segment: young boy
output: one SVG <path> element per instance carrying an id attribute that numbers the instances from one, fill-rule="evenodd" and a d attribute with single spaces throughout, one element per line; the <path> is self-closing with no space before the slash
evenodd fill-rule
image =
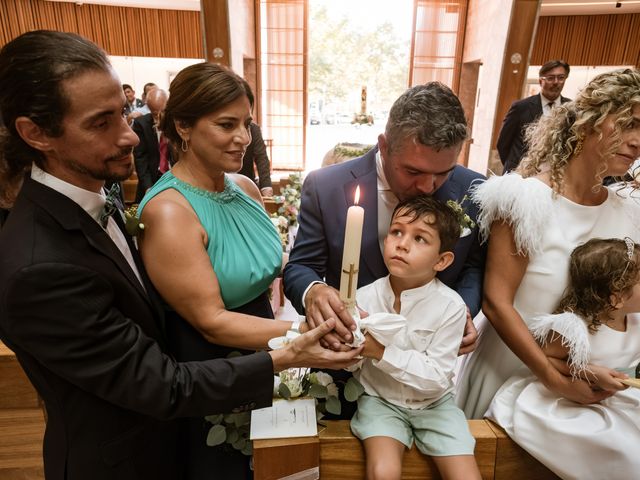
<path id="1" fill-rule="evenodd" d="M 464 414 L 455 404 L 453 398 L 453 370 L 465 324 L 466 306 L 459 295 L 436 278 L 436 274 L 449 266 L 455 257 L 452 251 L 461 231 L 459 216 L 448 206 L 427 196 L 421 196 L 400 203 L 395 209 L 388 234 L 385 239 L 383 256 L 390 275 L 357 290 L 358 308 L 376 315 L 363 319 L 363 329 L 368 329 L 363 356 L 364 360 L 353 374 L 365 388 L 365 393 L 358 401 L 358 409 L 351 422 L 352 432 L 364 442 L 368 479 L 401 479 L 403 449 L 411 447 L 414 438 L 419 451 L 432 457 L 443 479 L 480 479 L 480 474 L 473 455 L 475 442 L 469 431 Z M 380 324 L 400 319 L 402 325 L 393 335 L 385 334 Z"/>

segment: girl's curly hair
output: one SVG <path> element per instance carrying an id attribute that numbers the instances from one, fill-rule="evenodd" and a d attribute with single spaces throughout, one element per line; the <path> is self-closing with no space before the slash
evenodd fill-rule
<path id="1" fill-rule="evenodd" d="M 608 158 L 614 154 L 622 143 L 622 131 L 633 122 L 632 115 L 633 108 L 640 103 L 640 71 L 636 69 L 618 69 L 598 75 L 579 93 L 575 100 L 554 108 L 552 116 L 541 116 L 538 122 L 530 125 L 526 130 L 525 139 L 530 148 L 517 170 L 524 178 L 533 176 L 544 170 L 549 170 L 551 187 L 557 193 L 562 193 L 564 184 L 564 174 L 567 166 L 576 152 L 576 148 L 588 135 L 597 134 L 599 140 L 603 140 L 602 125 L 607 116 L 611 114 L 616 114 L 611 144 L 604 153 L 595 179 L 594 190 L 600 188 L 606 171 Z"/>
<path id="2" fill-rule="evenodd" d="M 569 284 L 555 312 L 560 313 L 570 311 L 581 316 L 587 321 L 590 333 L 595 333 L 603 320 L 611 319 L 611 313 L 615 308 L 611 300 L 612 295 L 625 297 L 640 279 L 640 245 L 634 243 L 629 239 L 591 239 L 586 243 L 575 248 L 570 256 L 569 275 Z"/>

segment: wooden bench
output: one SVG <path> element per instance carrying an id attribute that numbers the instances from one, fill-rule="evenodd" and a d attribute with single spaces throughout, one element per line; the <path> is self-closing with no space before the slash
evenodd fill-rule
<path id="1" fill-rule="evenodd" d="M 0 409 L 11 409 L 40 408 L 41 404 L 37 393 L 26 375 L 22 369 L 13 352 L 0 341 L 0 393 Z"/>
<path id="2" fill-rule="evenodd" d="M 42 453 L 42 445 L 45 427 L 45 417 L 41 402 L 34 388 L 22 369 L 13 352 L 0 342 L 0 410 L 0 479 L 7 480 L 44 480 L 44 473 Z"/>
<path id="3" fill-rule="evenodd" d="M 319 430 L 319 436 L 300 439 L 261 440 L 254 442 L 254 480 L 273 480 L 318 466 L 321 479 L 360 480 L 365 478 L 365 466 L 364 451 L 360 440 L 352 435 L 348 421 L 327 421 L 327 428 Z M 476 440 L 475 456 L 483 479 L 488 480 L 551 480 L 559 478 L 541 464 L 511 440 L 500 427 L 487 420 L 469 420 L 469 427 Z M 440 478 L 433 462 L 430 458 L 422 455 L 415 447 L 405 452 L 402 478 L 406 480 L 413 479 L 427 480 Z"/>
<path id="4" fill-rule="evenodd" d="M 42 445 L 45 427 L 44 415 L 41 408 L 29 408 L 27 409 L 0 409 L 0 478 L 4 480 L 44 480 L 44 471 L 42 453 Z"/>

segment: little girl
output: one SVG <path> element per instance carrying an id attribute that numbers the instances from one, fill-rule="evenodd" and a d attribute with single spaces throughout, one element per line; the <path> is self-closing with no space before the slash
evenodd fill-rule
<path id="1" fill-rule="evenodd" d="M 549 390 L 528 371 L 509 378 L 495 396 L 486 416 L 502 426 L 516 442 L 563 479 L 637 479 L 640 469 L 640 388 L 629 388 L 624 384 L 633 384 L 640 358 L 640 315 L 633 312 L 640 312 L 640 245 L 626 239 L 593 239 L 575 249 L 570 256 L 570 284 L 555 313 L 534 318 L 529 327 L 553 365 L 566 375 L 587 380 L 594 388 L 610 392 L 610 396 L 598 404 L 582 405 L 563 398 Z"/>

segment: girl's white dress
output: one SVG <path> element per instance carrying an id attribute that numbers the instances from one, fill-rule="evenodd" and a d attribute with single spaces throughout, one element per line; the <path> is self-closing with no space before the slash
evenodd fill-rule
<path id="1" fill-rule="evenodd" d="M 640 389 L 631 387 L 614 395 L 598 404 L 580 405 L 565 399 L 550 391 L 528 372 L 523 371 L 509 378 L 495 396 L 486 416 L 502 426 L 516 442 L 563 479 L 590 480 L 628 480 L 640 477 Z M 626 332 L 617 331 L 602 325 L 595 334 L 589 334 L 585 322 L 574 314 L 566 313 L 557 315 L 546 315 L 530 320 L 529 325 L 536 338 L 544 338 L 551 329 L 571 341 L 570 356 L 577 371 L 582 370 L 587 362 L 612 368 L 635 368 L 640 360 L 640 314 L 628 315 Z"/>
<path id="2" fill-rule="evenodd" d="M 614 187 L 608 189 L 608 198 L 600 206 L 586 206 L 574 203 L 558 194 L 554 199 L 551 188 L 536 178 L 523 179 L 519 174 L 492 177 L 474 190 L 473 198 L 482 205 L 478 223 L 485 239 L 493 221 L 504 220 L 512 226 L 517 250 L 528 255 L 529 261 L 525 274 L 515 296 L 514 306 L 526 322 L 534 316 L 554 312 L 568 282 L 568 262 L 570 254 L 574 248 L 592 238 L 621 238 L 628 236 L 640 242 L 640 207 L 629 194 Z M 468 418 L 482 418 L 499 387 L 520 368 L 526 368 L 501 339 L 481 311 L 474 321 L 481 335 L 476 350 L 465 358 L 458 374 L 456 400 Z"/>

